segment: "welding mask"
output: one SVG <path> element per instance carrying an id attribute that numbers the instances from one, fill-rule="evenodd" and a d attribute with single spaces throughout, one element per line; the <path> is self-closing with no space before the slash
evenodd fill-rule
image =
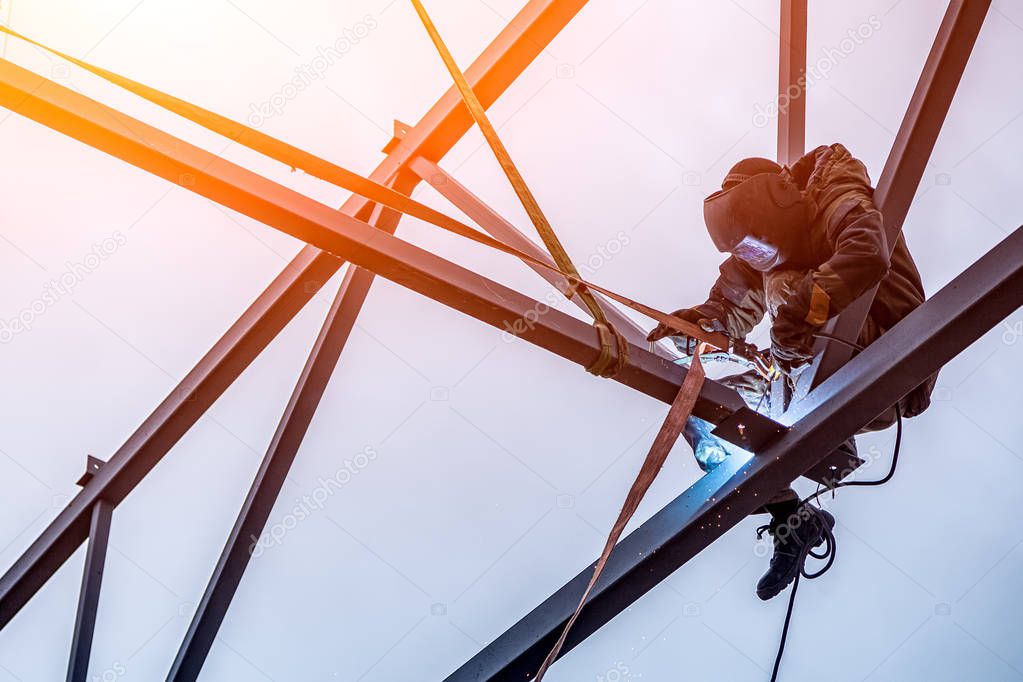
<path id="1" fill-rule="evenodd" d="M 789 178 L 777 173 L 759 173 L 730 188 L 713 193 L 704 201 L 704 216 L 708 231 L 717 249 L 734 255 L 758 271 L 765 272 L 782 267 L 796 267 L 804 264 L 809 246 L 807 205 L 797 185 Z"/>

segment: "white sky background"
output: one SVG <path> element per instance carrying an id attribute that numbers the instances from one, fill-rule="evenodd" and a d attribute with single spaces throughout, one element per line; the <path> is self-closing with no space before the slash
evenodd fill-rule
<path id="1" fill-rule="evenodd" d="M 204 680 L 440 680 L 594 559 L 666 406 L 555 357 L 390 283 L 377 280 L 270 522 L 283 525 L 298 502 L 368 447 L 376 458 L 251 564 L 204 671 Z M 8 568 L 74 493 L 88 452 L 107 459 L 300 248 L 300 243 L 20 117 L 0 112 L 0 271 L 0 321 L 14 318 L 106 237 L 125 242 L 0 349 L 0 568 Z M 593 279 L 666 310 L 702 301 L 720 260 L 701 227 L 700 203 L 735 159 L 775 153 L 774 124 L 755 126 L 754 113 L 773 99 L 777 74 L 776 1 L 595 0 L 491 110 L 502 135 L 569 250 L 581 264 L 624 232 L 629 245 L 595 272 Z M 845 492 L 837 502 L 839 555 L 831 574 L 802 588 L 784 666 L 786 680 L 825 674 L 832 680 L 1021 680 L 1023 534 L 1014 524 L 1022 498 L 1023 436 L 1013 389 L 1022 379 L 1023 318 L 1017 313 L 944 369 L 933 408 L 907 425 L 901 472 L 885 489 Z M 242 121 L 344 30 L 373 23 L 367 36 L 262 129 L 365 173 L 378 163 L 394 117 L 413 124 L 450 84 L 410 5 L 404 1 L 133 0 L 16 0 L 9 21 L 17 30 Z M 95 679 L 163 680 L 336 288 L 335 278 L 116 511 L 91 669 Z M 749 519 L 554 666 L 549 680 L 767 680 L 784 612 L 784 598 L 761 604 L 752 588 L 766 564 Z M 1023 9 L 996 0 L 907 222 L 908 238 L 931 294 L 1019 225 L 1023 95 L 1015 66 L 1023 60 Z M 810 89 L 808 146 L 842 140 L 878 177 L 943 11 L 941 0 L 870 0 L 860 3 L 813 3 L 809 55 L 812 64 L 873 15 L 881 26 Z M 85 548 L 81 549 L 0 635 L 0 682 L 61 679 L 64 674 Z M 7 57 L 336 206 L 345 194 L 242 150 L 13 41 Z M 467 65 L 523 4 L 522 0 L 433 0 L 427 4 L 461 64 Z M 549 289 L 520 264 L 405 219 L 398 234 L 538 298 Z M 495 162 L 472 130 L 441 164 L 521 228 L 529 225 Z M 639 524 L 700 475 L 685 443 L 678 446 L 636 517 Z M 893 434 L 860 438 L 861 450 L 881 458 L 865 475 L 885 471 Z M 458 214 L 427 187 L 416 198 Z"/>

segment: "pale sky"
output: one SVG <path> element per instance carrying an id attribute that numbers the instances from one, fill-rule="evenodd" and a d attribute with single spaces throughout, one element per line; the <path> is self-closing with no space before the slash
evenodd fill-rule
<path id="1" fill-rule="evenodd" d="M 286 530 L 252 561 L 204 670 L 203 680 L 418 682 L 443 679 L 595 558 L 667 406 L 583 369 L 384 280 L 376 281 L 267 528 Z M 25 316 L 32 328 L 3 337 L 0 352 L 0 570 L 6 570 L 74 494 L 88 453 L 107 459 L 300 248 L 297 241 L 21 117 L 1 109 L 0 325 Z M 491 109 L 494 122 L 569 251 L 581 264 L 616 240 L 626 246 L 594 269 L 593 280 L 667 311 L 702 301 L 721 261 L 702 228 L 700 203 L 736 159 L 775 154 L 775 122 L 759 113 L 773 101 L 777 75 L 777 1 L 594 0 Z M 1023 430 L 1013 388 L 1022 380 L 1023 318 L 1018 311 L 944 369 L 932 409 L 907 424 L 899 475 L 884 489 L 843 491 L 835 503 L 839 557 L 828 576 L 800 588 L 783 680 L 1022 680 L 1023 532 L 1013 522 L 1023 501 Z M 448 76 L 405 0 L 96 0 L 0 0 L 0 17 L 22 33 L 241 121 L 258 116 L 261 129 L 362 173 L 376 167 L 395 118 L 414 124 L 449 85 Z M 339 281 L 335 278 L 116 510 L 89 679 L 152 681 L 165 676 Z M 768 680 L 786 599 L 761 603 L 752 592 L 768 561 L 748 519 L 564 658 L 550 672 L 550 681 Z M 1023 98 L 1016 66 L 1023 61 L 1023 8 L 1008 0 L 995 1 L 904 229 L 931 294 L 1019 225 Z M 812 4 L 808 60 L 825 68 L 809 89 L 808 147 L 841 140 L 878 177 L 946 4 L 939 0 L 869 0 Z M 84 546 L 0 634 L 0 682 L 63 679 L 84 557 Z M 237 147 L 13 40 L 1 48 L 8 58 L 336 207 L 346 194 Z M 523 4 L 523 0 L 428 0 L 426 4 L 462 66 L 468 65 Z M 550 287 L 523 265 L 406 218 L 398 235 L 539 299 Z M 500 170 L 475 129 L 440 164 L 524 231 L 530 226 Z M 687 445 L 679 443 L 636 517 L 634 528 L 700 476 Z M 347 35 L 344 52 L 295 97 L 284 96 L 287 81 Z M 878 460 L 863 477 L 886 471 L 893 433 L 860 438 L 860 449 Z M 424 184 L 415 197 L 460 218 L 460 214 Z M 46 298 L 47 283 L 67 277 L 71 290 Z M 848 50 L 848 31 L 870 33 Z M 304 496 L 324 501 L 299 513 Z M 338 474 L 358 459 L 355 475 Z"/>

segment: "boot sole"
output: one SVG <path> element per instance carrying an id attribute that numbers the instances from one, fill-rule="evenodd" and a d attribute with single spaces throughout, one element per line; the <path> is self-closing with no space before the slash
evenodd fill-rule
<path id="1" fill-rule="evenodd" d="M 792 571 L 786 574 L 783 580 L 779 583 L 771 586 L 769 589 L 757 590 L 757 595 L 763 602 L 772 599 L 788 587 L 794 580 L 802 567 L 797 563 Z M 833 530 L 835 523 L 835 519 L 829 512 L 822 510 L 822 514 L 829 529 Z M 820 540 L 812 546 L 813 550 L 825 543 L 823 535 Z"/>

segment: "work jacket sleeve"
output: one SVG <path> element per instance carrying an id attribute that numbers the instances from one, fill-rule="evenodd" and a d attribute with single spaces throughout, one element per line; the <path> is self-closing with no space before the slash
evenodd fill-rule
<path id="1" fill-rule="evenodd" d="M 812 351 L 813 336 L 828 320 L 837 315 L 861 295 L 882 281 L 889 271 L 890 256 L 881 215 L 868 196 L 859 196 L 838 209 L 827 227 L 827 240 L 834 254 L 818 268 L 809 272 L 788 300 L 779 307 L 772 329 L 772 346 L 795 357 L 801 355 L 808 358 Z"/>
<path id="2" fill-rule="evenodd" d="M 763 275 L 732 255 L 720 267 L 720 275 L 711 290 L 707 301 L 696 308 L 707 317 L 721 321 L 732 338 L 739 339 L 745 338 L 764 316 L 766 308 L 764 290 Z"/>

